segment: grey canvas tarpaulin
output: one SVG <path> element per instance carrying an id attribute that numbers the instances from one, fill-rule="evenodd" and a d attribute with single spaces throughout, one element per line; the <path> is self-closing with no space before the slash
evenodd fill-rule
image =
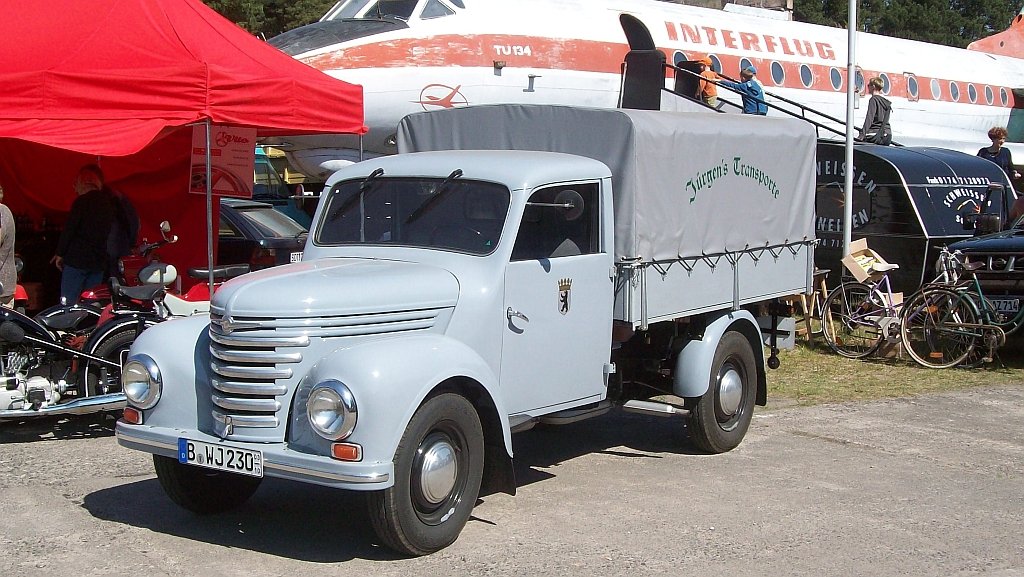
<path id="1" fill-rule="evenodd" d="M 814 239 L 815 135 L 810 124 L 794 119 L 753 118 L 736 115 L 530 105 L 492 105 L 419 113 L 405 117 L 398 128 L 399 152 L 439 150 L 536 150 L 571 153 L 602 161 L 612 170 L 615 220 L 615 248 L 617 259 L 662 262 L 800 243 Z"/>

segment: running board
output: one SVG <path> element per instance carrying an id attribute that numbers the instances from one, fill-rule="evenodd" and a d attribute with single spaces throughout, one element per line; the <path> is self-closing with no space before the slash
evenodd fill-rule
<path id="1" fill-rule="evenodd" d="M 627 412 L 645 414 L 663 417 L 671 417 L 677 415 L 685 415 L 690 414 L 688 410 L 680 406 L 650 401 L 638 400 L 630 400 L 622 405 L 622 409 Z"/>
<path id="2" fill-rule="evenodd" d="M 613 404 L 608 401 L 602 401 L 595 406 L 581 409 L 572 409 L 549 414 L 537 418 L 537 422 L 544 424 L 555 425 L 563 425 L 602 415 L 606 413 L 612 408 Z"/>

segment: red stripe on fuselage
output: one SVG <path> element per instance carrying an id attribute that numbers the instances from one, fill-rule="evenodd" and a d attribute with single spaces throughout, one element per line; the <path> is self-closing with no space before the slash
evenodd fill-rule
<path id="1" fill-rule="evenodd" d="M 629 46 L 619 43 L 574 39 L 559 39 L 513 35 L 440 35 L 426 38 L 408 38 L 351 46 L 301 59 L 307 64 L 324 71 L 346 69 L 428 67 L 464 67 L 493 68 L 495 61 L 503 61 L 506 68 L 530 68 L 618 74 Z M 846 91 L 846 67 L 798 60 L 801 56 L 824 60 L 836 60 L 831 44 L 771 35 L 759 35 L 738 32 L 716 36 L 723 46 L 730 44 L 753 53 L 748 56 L 715 54 L 729 76 L 738 76 L 740 60 L 745 58 L 758 67 L 760 81 L 769 89 L 773 87 L 834 93 Z M 933 78 L 918 76 L 918 100 L 969 103 L 967 82 L 956 81 L 961 97 L 956 101 L 950 96 L 950 79 L 937 79 L 941 86 L 941 95 L 934 97 L 930 86 Z M 974 104 L 988 106 L 985 88 L 991 87 L 994 98 L 991 106 L 1012 107 L 1013 101 L 1009 87 L 974 83 L 978 98 Z M 865 79 L 885 73 L 890 81 L 890 96 L 910 98 L 907 80 L 902 72 L 862 70 Z M 706 45 L 687 45 L 663 49 L 672 61 L 672 55 L 679 51 L 692 60 L 709 53 Z M 668 36 L 685 43 L 696 29 L 683 27 Z M 773 82 L 770 65 L 776 61 L 785 72 L 782 83 Z M 812 78 L 811 86 L 804 86 L 799 73 L 803 64 L 809 68 Z M 832 85 L 831 73 L 834 68 L 841 74 L 842 84 L 837 88 Z M 1002 104 L 1001 88 L 1007 96 L 1007 105 Z M 789 59 L 771 58 L 772 53 L 793 58 Z M 672 22 L 666 22 L 666 30 L 676 29 Z"/>

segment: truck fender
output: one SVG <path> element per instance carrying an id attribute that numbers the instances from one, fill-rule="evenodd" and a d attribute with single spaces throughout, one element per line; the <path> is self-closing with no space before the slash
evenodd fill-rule
<path id="1" fill-rule="evenodd" d="M 766 404 L 766 374 L 764 352 L 759 328 L 755 319 L 751 313 L 743 309 L 734 311 L 724 311 L 705 315 L 706 327 L 701 338 L 690 341 L 680 352 L 676 360 L 673 376 L 673 390 L 677 396 L 685 398 L 701 397 L 708 389 L 713 360 L 719 342 L 727 331 L 734 330 L 744 335 L 751 344 L 758 366 L 758 387 L 756 399 L 757 404 L 762 405 Z"/>
<path id="2" fill-rule="evenodd" d="M 348 386 L 356 400 L 358 411 L 356 428 L 346 441 L 362 445 L 364 461 L 391 462 L 401 438 L 414 413 L 429 395 L 442 390 L 462 392 L 480 410 L 485 432 L 491 426 L 493 435 L 488 444 L 502 444 L 509 462 L 512 454 L 511 433 L 503 400 L 497 385 L 498 380 L 488 364 L 471 348 L 460 342 L 438 334 L 422 334 L 362 342 L 333 351 L 320 359 L 299 385 L 293 400 L 289 442 L 318 451 L 323 440 L 311 430 L 306 414 L 305 404 L 313 387 L 326 380 L 336 380 Z"/>

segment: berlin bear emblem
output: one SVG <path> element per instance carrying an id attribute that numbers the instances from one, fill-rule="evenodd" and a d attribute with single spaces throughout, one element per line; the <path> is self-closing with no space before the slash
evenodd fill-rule
<path id="1" fill-rule="evenodd" d="M 567 314 L 571 305 L 571 289 L 572 279 L 568 278 L 564 278 L 559 280 L 558 306 L 559 312 L 563 315 Z"/>

